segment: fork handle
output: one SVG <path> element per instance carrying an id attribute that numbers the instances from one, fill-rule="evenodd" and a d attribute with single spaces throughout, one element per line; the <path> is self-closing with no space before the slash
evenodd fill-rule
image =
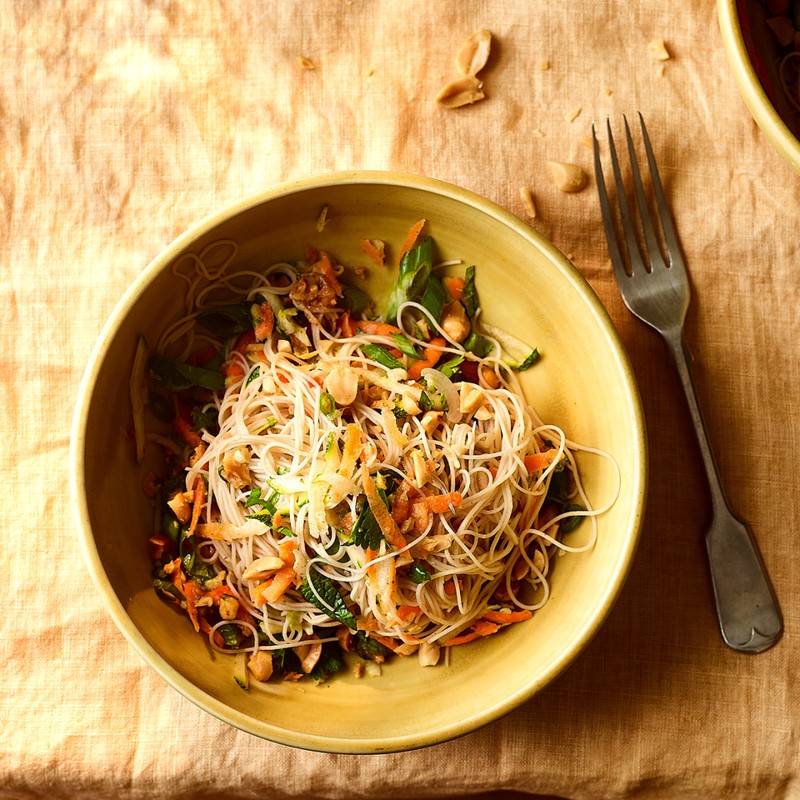
<path id="1" fill-rule="evenodd" d="M 727 502 L 703 418 L 689 364 L 691 359 L 681 329 L 663 334 L 670 348 L 679 374 L 695 431 L 707 478 L 711 497 L 713 514 L 712 523 L 706 535 L 706 546 L 718 618 L 723 639 L 727 645 L 738 652 L 757 653 L 769 648 L 780 639 L 783 629 L 782 617 L 774 591 L 750 527 L 733 513 Z"/>

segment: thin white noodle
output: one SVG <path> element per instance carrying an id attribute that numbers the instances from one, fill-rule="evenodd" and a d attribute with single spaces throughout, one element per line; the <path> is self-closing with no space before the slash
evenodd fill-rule
<path id="1" fill-rule="evenodd" d="M 496 389 L 483 384 L 485 415 L 459 414 L 452 422 L 443 414 L 435 430 L 427 435 L 417 414 L 394 417 L 394 409 L 420 398 L 420 386 L 402 370 L 390 370 L 363 355 L 362 346 L 372 343 L 393 346 L 390 337 L 362 333 L 338 339 L 321 325 L 312 325 L 310 352 L 294 354 L 280 349 L 277 338 L 249 348 L 247 355 L 227 354 L 241 363 L 246 372 L 208 405 L 218 411 L 219 433 L 203 436 L 204 446 L 186 472 L 186 487 L 190 490 L 201 475 L 207 478 L 207 508 L 213 509 L 213 521 L 239 527 L 263 509 L 268 496 L 283 520 L 283 531 L 267 525 L 259 535 L 208 542 L 215 554 L 204 558 L 227 572 L 227 585 L 254 619 L 252 648 L 270 650 L 325 640 L 318 632 L 340 625 L 318 586 L 321 575 L 334 584 L 347 607 L 354 609 L 361 627 L 400 643 L 445 642 L 498 604 L 494 593 L 502 587 L 517 608 L 536 610 L 549 596 L 550 556 L 556 552 L 581 552 L 595 546 L 598 516 L 610 508 L 620 490 L 620 471 L 610 454 L 569 441 L 558 426 L 544 424 L 524 400 L 516 375 L 499 361 L 499 352 L 483 359 L 466 352 L 435 323 L 431 326 L 448 342 L 441 352 L 461 356 L 495 372 L 500 381 Z M 361 443 L 360 461 L 374 480 L 400 479 L 416 487 L 415 452 L 428 464 L 429 475 L 421 491 L 460 493 L 461 502 L 444 514 L 434 513 L 406 531 L 406 546 L 381 549 L 377 554 L 352 541 L 348 534 L 365 491 L 361 467 L 343 466 L 341 453 L 351 425 L 357 426 Z M 173 269 L 187 284 L 187 314 L 165 331 L 158 346 L 186 353 L 200 340 L 193 328 L 198 314 L 229 294 L 254 298 L 276 289 L 267 278 L 278 273 L 292 280 L 296 267 L 279 262 L 262 273 L 242 270 L 222 279 L 228 260 L 216 270 L 202 267 L 200 256 L 185 256 Z M 292 589 L 272 603 L 260 602 L 253 593 L 262 579 L 244 580 L 243 572 L 256 558 L 280 555 L 287 527 L 297 544 L 291 565 L 313 595 L 313 603 Z M 614 471 L 615 487 L 599 508 L 591 505 L 580 479 L 573 453 L 578 451 L 606 459 Z M 358 375 L 359 393 L 345 415 L 338 411 L 328 417 L 319 410 L 327 379 L 334 368 L 352 370 Z M 538 526 L 538 517 L 556 468 L 570 470 L 575 498 L 587 510 L 561 514 Z M 575 515 L 589 518 L 591 535 L 580 545 L 568 545 L 558 537 L 558 523 Z M 545 448 L 550 441 L 557 455 L 548 468 L 529 476 L 524 458 Z M 230 480 L 229 458 L 242 453 L 249 473 L 245 481 Z M 403 568 L 413 561 L 424 563 L 431 579 L 415 584 Z M 388 567 L 396 583 L 391 593 L 373 577 Z M 403 621 L 397 616 L 396 603 L 419 606 L 420 612 Z M 404 303 L 397 314 L 400 322 L 407 312 L 421 312 L 420 304 Z M 254 487 L 260 491 L 262 504 L 246 505 Z M 528 565 L 522 580 L 513 577 L 516 563 Z M 430 346 L 407 331 L 408 338 L 416 344 Z M 544 566 L 535 565 L 532 553 L 540 553 Z M 189 264 L 195 273 L 181 272 Z"/>

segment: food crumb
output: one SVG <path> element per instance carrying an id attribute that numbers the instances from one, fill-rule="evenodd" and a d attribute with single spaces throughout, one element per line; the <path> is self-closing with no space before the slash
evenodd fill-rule
<path id="1" fill-rule="evenodd" d="M 526 207 L 527 212 L 532 219 L 535 219 L 537 215 L 537 211 L 533 194 L 529 186 L 524 185 L 520 187 L 520 195 Z"/>
<path id="2" fill-rule="evenodd" d="M 298 56 L 297 61 L 301 69 L 308 71 L 310 70 L 314 70 L 316 67 L 315 63 L 310 59 L 304 56 Z"/>
<path id="3" fill-rule="evenodd" d="M 544 133 L 539 129 L 535 129 L 532 131 L 532 135 L 538 138 L 544 138 Z"/>
<path id="4" fill-rule="evenodd" d="M 541 60 L 543 61 L 540 61 L 538 66 L 541 71 L 548 71 L 550 68 L 550 62 L 546 60 Z"/>
<path id="5" fill-rule="evenodd" d="M 612 91 L 609 87 L 604 87 L 603 91 L 606 96 L 611 96 L 613 92 Z"/>
<path id="6" fill-rule="evenodd" d="M 667 49 L 663 39 L 655 39 L 648 43 L 647 48 L 650 55 L 653 59 L 660 61 L 665 61 L 671 58 L 670 54 Z"/>
<path id="7" fill-rule="evenodd" d="M 593 142 L 592 138 L 588 136 L 581 137 L 580 144 L 590 149 L 593 149 Z"/>
<path id="8" fill-rule="evenodd" d="M 364 673 L 364 662 L 358 660 L 353 666 L 352 670 L 354 677 L 358 678 L 362 678 Z"/>
<path id="9" fill-rule="evenodd" d="M 570 123 L 574 121 L 580 114 L 582 110 L 580 106 L 576 106 L 569 111 L 565 116 L 566 120 Z"/>

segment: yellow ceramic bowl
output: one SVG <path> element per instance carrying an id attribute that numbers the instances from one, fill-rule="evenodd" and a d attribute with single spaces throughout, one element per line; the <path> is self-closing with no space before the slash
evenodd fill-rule
<path id="1" fill-rule="evenodd" d="M 778 71 L 778 49 L 773 35 L 766 23 L 768 13 L 759 0 L 717 0 L 717 9 L 721 32 L 729 63 L 741 94 L 753 118 L 783 158 L 800 172 L 800 142 L 795 132 L 800 124 L 800 115 L 789 103 L 780 86 Z"/>
<path id="2" fill-rule="evenodd" d="M 144 660 L 180 693 L 211 714 L 243 730 L 278 743 L 327 752 L 368 753 L 405 750 L 441 742 L 469 732 L 505 714 L 550 682 L 573 660 L 603 622 L 619 592 L 633 558 L 645 502 L 646 446 L 641 408 L 631 368 L 609 317 L 593 291 L 563 255 L 523 222 L 491 202 L 445 183 L 389 173 L 346 173 L 284 184 L 206 219 L 176 240 L 143 271 L 112 313 L 91 356 L 75 411 L 72 448 L 72 493 L 87 563 L 115 622 Z M 486 319 L 538 347 L 545 358 L 524 376 L 526 392 L 544 419 L 561 425 L 574 440 L 608 451 L 618 463 L 621 482 L 615 506 L 600 517 L 598 541 L 592 551 L 560 558 L 552 576 L 552 599 L 532 619 L 453 652 L 450 666 L 420 668 L 416 658 L 399 659 L 384 667 L 382 676 L 356 679 L 349 671 L 318 687 L 312 683 L 271 683 L 243 692 L 232 679 L 232 659 L 212 652 L 205 637 L 195 634 L 186 618 L 157 598 L 151 586 L 147 539 L 152 520 L 126 430 L 130 428 L 129 375 L 138 335 L 143 332 L 151 342 L 180 311 L 185 289 L 169 269 L 179 258 L 224 240 L 237 243 L 236 265 L 262 266 L 277 260 L 299 260 L 306 242 L 331 251 L 343 264 L 368 264 L 357 243 L 363 237 L 384 239 L 399 247 L 411 223 L 423 217 L 443 259 L 460 258 L 477 266 L 477 284 Z M 590 499 L 599 506 L 613 494 L 615 472 L 604 460 L 588 455 L 580 463 Z M 329 224 L 318 234 L 314 223 L 323 205 L 330 207 Z M 230 250 L 224 244 L 218 250 L 221 261 Z M 588 535 L 586 524 L 570 536 Z"/>

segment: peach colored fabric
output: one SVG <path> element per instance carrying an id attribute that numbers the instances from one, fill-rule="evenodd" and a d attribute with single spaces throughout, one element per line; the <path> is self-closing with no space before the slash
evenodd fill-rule
<path id="1" fill-rule="evenodd" d="M 800 443 L 800 260 L 797 219 L 800 179 L 775 153 L 749 117 L 727 66 L 712 0 L 664 3 L 641 0 L 552 3 L 545 0 L 279 0 L 71 0 L 5 3 L 0 17 L 0 441 L 2 448 L 3 611 L 0 624 L 0 796 L 67 798 L 430 798 L 506 789 L 574 798 L 800 798 L 798 517 L 797 450 Z M 100 325 L 131 280 L 164 245 L 197 219 L 240 197 L 285 179 L 348 168 L 392 169 L 429 175 L 477 191 L 527 219 L 519 187 L 530 186 L 539 212 L 533 224 L 575 262 L 606 304 L 629 350 L 644 400 L 652 457 L 652 483 L 643 539 L 627 586 L 606 624 L 577 662 L 548 689 L 499 722 L 457 741 L 400 756 L 342 757 L 297 751 L 257 740 L 202 713 L 144 666 L 105 614 L 83 564 L 66 490 L 69 429 L 78 382 Z M 590 172 L 590 120 L 639 111 L 646 115 L 692 276 L 695 296 L 686 329 L 701 397 L 729 499 L 755 530 L 783 606 L 788 632 L 775 650 L 750 658 L 732 653 L 719 640 L 703 553 L 707 497 L 679 386 L 659 340 L 625 311 L 612 280 L 593 181 L 580 194 L 564 195 L 550 182 L 546 160 L 575 162 Z M 456 110 L 441 109 L 432 98 L 455 73 L 454 56 L 464 38 L 481 27 L 495 36 L 482 103 Z M 647 43 L 663 37 L 673 58 L 661 65 L 648 54 Z"/>

